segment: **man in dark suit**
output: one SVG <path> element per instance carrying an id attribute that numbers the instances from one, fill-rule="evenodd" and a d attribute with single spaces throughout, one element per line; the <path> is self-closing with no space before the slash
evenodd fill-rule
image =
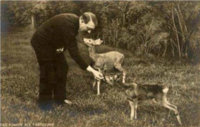
<path id="1" fill-rule="evenodd" d="M 69 13 L 60 14 L 55 16 L 51 18 L 45 22 L 37 29 L 32 38 L 31 41 L 32 46 L 35 51 L 39 65 L 40 69 L 39 97 L 38 102 L 43 103 L 53 100 L 59 104 L 63 104 L 67 102 L 66 97 L 66 80 L 67 76 L 68 68 L 67 62 L 64 56 L 63 51 L 68 50 L 71 56 L 82 69 L 91 72 L 98 79 L 102 79 L 103 75 L 99 72 L 95 70 L 87 63 L 84 60 L 80 55 L 77 44 L 76 37 L 79 32 L 86 32 L 90 33 L 96 27 L 98 22 L 96 17 L 93 13 L 89 12 L 85 12 L 82 16 L 78 17 L 77 15 Z"/>

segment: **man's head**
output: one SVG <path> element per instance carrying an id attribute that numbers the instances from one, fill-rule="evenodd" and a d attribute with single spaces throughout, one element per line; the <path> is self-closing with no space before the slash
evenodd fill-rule
<path id="1" fill-rule="evenodd" d="M 79 22 L 79 31 L 88 31 L 86 32 L 90 33 L 92 29 L 93 31 L 98 24 L 97 18 L 96 18 L 95 14 L 94 14 L 90 12 L 85 12 L 81 17 L 80 15 Z"/>

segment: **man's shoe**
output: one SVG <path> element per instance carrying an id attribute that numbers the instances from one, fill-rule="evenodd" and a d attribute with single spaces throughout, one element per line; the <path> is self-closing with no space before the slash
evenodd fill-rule
<path id="1" fill-rule="evenodd" d="M 47 101 L 38 101 L 38 106 L 41 110 L 46 111 L 52 110 L 53 108 L 53 101 L 51 100 Z"/>
<path id="2" fill-rule="evenodd" d="M 64 99 L 66 100 L 55 100 L 55 103 L 58 105 L 67 105 L 65 104 L 69 105 L 72 105 L 73 104 L 70 100 Z"/>
<path id="3" fill-rule="evenodd" d="M 65 99 L 64 102 L 69 105 L 72 105 L 73 104 L 72 101 Z"/>

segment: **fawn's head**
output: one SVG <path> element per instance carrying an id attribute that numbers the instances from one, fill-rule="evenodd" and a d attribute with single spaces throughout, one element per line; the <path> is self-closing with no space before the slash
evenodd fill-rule
<path id="1" fill-rule="evenodd" d="M 137 90 L 138 84 L 137 84 L 133 82 L 129 84 L 124 84 L 128 87 L 127 88 L 125 92 L 126 95 L 130 98 L 131 98 L 137 94 Z"/>
<path id="2" fill-rule="evenodd" d="M 102 44 L 104 42 L 100 39 L 96 39 L 96 40 L 89 38 L 84 38 L 83 40 L 85 44 L 89 47 L 92 47 L 97 46 Z"/>
<path id="3" fill-rule="evenodd" d="M 105 75 L 105 80 L 108 84 L 113 85 L 121 80 L 121 74 L 117 73 L 115 74 Z"/>

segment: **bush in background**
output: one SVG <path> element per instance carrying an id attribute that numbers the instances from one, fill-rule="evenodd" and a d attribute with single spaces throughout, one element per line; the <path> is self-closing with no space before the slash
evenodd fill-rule
<path id="1" fill-rule="evenodd" d="M 99 21 L 99 25 L 93 36 L 103 38 L 106 45 L 108 45 L 128 50 L 137 55 L 147 55 L 152 54 L 159 57 L 172 57 L 181 59 L 183 58 L 195 62 L 199 62 L 199 48 L 200 34 L 199 30 L 200 16 L 200 2 L 182 2 L 178 1 L 174 2 L 152 2 L 130 1 L 121 2 L 123 1 L 114 2 L 102 1 L 64 1 L 18 1 L 10 2 L 2 1 L 2 19 L 3 26 L 15 26 L 31 24 L 33 28 L 35 28 L 54 15 L 67 12 L 79 15 L 86 11 L 93 11 L 97 16 Z"/>

